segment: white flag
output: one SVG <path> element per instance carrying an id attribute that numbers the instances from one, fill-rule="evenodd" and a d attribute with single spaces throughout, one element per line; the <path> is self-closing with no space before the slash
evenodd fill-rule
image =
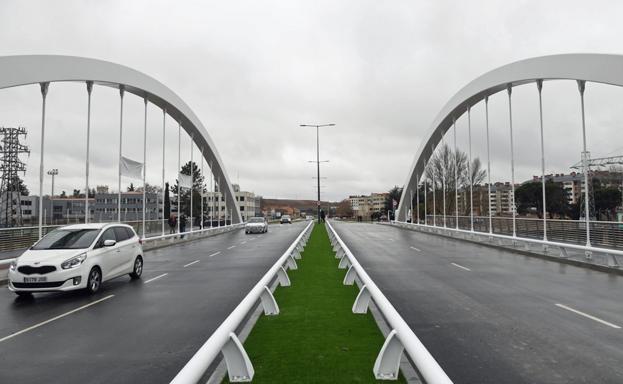
<path id="1" fill-rule="evenodd" d="M 121 159 L 121 175 L 124 176 L 136 179 L 142 179 L 143 171 L 143 164 L 132 160 L 122 156 Z"/>
<path id="2" fill-rule="evenodd" d="M 179 184 L 181 188 L 189 188 L 189 190 L 192 186 L 192 176 L 179 173 Z"/>

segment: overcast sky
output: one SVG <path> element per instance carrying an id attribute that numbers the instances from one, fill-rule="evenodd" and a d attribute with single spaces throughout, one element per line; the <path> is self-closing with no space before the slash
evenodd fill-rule
<path id="1" fill-rule="evenodd" d="M 298 127 L 302 123 L 337 123 L 321 130 L 321 160 L 331 161 L 321 166 L 324 179 L 323 198 L 338 200 L 349 195 L 385 191 L 404 182 L 415 154 L 440 108 L 464 85 L 485 72 L 507 63 L 534 56 L 575 52 L 623 53 L 622 3 L 618 1 L 343 1 L 84 1 L 5 1 L 0 2 L 0 55 L 55 54 L 84 56 L 124 64 L 154 77 L 176 92 L 195 112 L 209 130 L 232 181 L 265 197 L 315 199 L 315 164 L 315 129 Z M 49 92 L 46 136 L 45 169 L 59 168 L 56 191 L 83 187 L 85 149 L 86 95 L 85 84 L 52 84 Z M 566 172 L 580 157 L 581 135 L 578 88 L 574 82 L 547 82 L 544 90 L 547 172 Z M 107 184 L 116 189 L 118 145 L 118 91 L 98 86 L 93 92 L 92 185 Z M 614 87 L 591 84 L 587 88 L 587 122 L 589 149 L 595 157 L 622 153 L 623 90 Z M 25 179 L 32 193 L 38 193 L 40 115 L 41 103 L 38 85 L 0 90 L 0 126 L 22 125 L 30 129 L 26 143 L 32 150 Z M 513 94 L 516 141 L 517 182 L 541 173 L 538 152 L 538 108 L 535 85 L 519 86 Z M 506 94 L 491 97 L 492 180 L 510 180 L 509 142 Z M 130 94 L 126 99 L 124 155 L 142 161 L 142 100 Z M 147 176 L 149 183 L 160 185 L 162 155 L 161 112 L 153 107 L 149 109 Z M 473 108 L 473 154 L 486 162 L 483 107 Z M 174 122 L 169 120 L 166 140 L 167 180 L 175 178 L 177 151 L 177 130 Z M 458 144 L 467 151 L 466 118 L 458 121 Z M 190 159 L 190 141 L 184 136 L 182 161 Z M 44 193 L 49 193 L 50 180 L 46 178 Z"/>

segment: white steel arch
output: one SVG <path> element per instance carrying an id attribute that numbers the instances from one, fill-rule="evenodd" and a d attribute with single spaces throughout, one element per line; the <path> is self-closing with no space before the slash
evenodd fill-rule
<path id="1" fill-rule="evenodd" d="M 411 193 L 415 194 L 420 177 L 424 174 L 425 167 L 434 150 L 441 140 L 446 131 L 452 127 L 453 121 L 457 119 L 471 107 L 493 94 L 505 90 L 510 87 L 538 81 L 557 80 L 580 80 L 619 86 L 623 86 L 623 55 L 599 54 L 560 54 L 527 59 L 508 64 L 488 72 L 469 83 L 456 93 L 444 106 L 433 121 L 425 140 L 421 143 L 405 182 L 397 214 L 397 221 L 406 221 L 407 215 L 407 210 L 410 205 L 409 197 Z"/>
<path id="2" fill-rule="evenodd" d="M 150 76 L 128 67 L 110 62 L 82 57 L 55 55 L 21 55 L 0 57 L 0 89 L 31 84 L 57 82 L 82 82 L 91 81 L 95 84 L 117 88 L 122 84 L 126 92 L 134 94 L 165 110 L 167 114 L 180 123 L 183 128 L 203 153 L 208 164 L 212 164 L 215 178 L 224 182 L 219 187 L 224 196 L 227 207 L 234 207 L 232 220 L 233 224 L 243 222 L 231 183 L 215 146 L 206 129 L 190 107 L 176 94 L 166 86 Z"/>

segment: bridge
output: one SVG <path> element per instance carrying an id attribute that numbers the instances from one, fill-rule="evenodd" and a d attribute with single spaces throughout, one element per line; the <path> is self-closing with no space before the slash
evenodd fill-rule
<path id="1" fill-rule="evenodd" d="M 17 56 L 0 58 L 0 89 L 38 84 L 41 92 L 41 135 L 37 224 L 0 228 L 0 280 L 11 262 L 35 241 L 63 224 L 45 223 L 44 205 L 46 98 L 57 82 L 83 82 L 86 99 L 84 189 L 91 190 L 90 157 L 91 99 L 99 87 L 119 89 L 119 146 L 109 150 L 118 160 L 116 209 L 107 221 L 132 224 L 143 242 L 145 264 L 141 280 L 119 278 L 106 282 L 98 292 L 39 293 L 34 298 L 18 297 L 5 289 L 0 294 L 0 382 L 170 382 L 177 383 L 262 381 L 261 368 L 245 339 L 262 316 L 287 316 L 287 309 L 280 308 L 277 292 L 298 282 L 290 277 L 306 265 L 316 226 L 326 228 L 336 267 L 343 270 L 343 285 L 357 285 L 357 295 L 348 311 L 357 316 L 371 311 L 385 342 L 375 351 L 365 380 L 398 380 L 433 383 L 576 383 L 587 382 L 618 383 L 623 381 L 623 308 L 620 304 L 623 230 L 618 222 L 596 220 L 590 187 L 581 188 L 582 213 L 578 220 L 556 219 L 548 196 L 542 96 L 551 80 L 576 83 L 582 147 L 580 168 L 584 186 L 589 186 L 592 172 L 584 104 L 591 82 L 623 87 L 623 55 L 572 54 L 525 59 L 488 72 L 462 88 L 438 113 L 410 168 L 392 221 L 380 223 L 358 223 L 330 217 L 325 225 L 304 219 L 290 224 L 271 223 L 267 234 L 244 234 L 245 221 L 231 181 L 205 126 L 179 96 L 155 79 L 122 65 L 85 58 L 58 56 Z M 513 92 L 516 87 L 533 87 L 541 124 L 534 149 L 540 161 L 539 203 L 530 216 L 519 211 L 516 199 Z M 123 156 L 124 100 L 126 92 L 162 110 L 162 136 L 170 129 L 178 133 L 178 152 L 166 155 L 165 146 L 147 149 L 147 111 L 143 128 L 142 161 Z M 507 213 L 492 210 L 490 130 L 508 133 L 510 206 Z M 166 162 L 174 162 L 178 197 L 188 177 L 188 199 L 177 198 L 177 215 L 188 212 L 190 227 L 185 231 L 179 221 L 170 229 L 165 204 Z M 142 185 L 142 217 L 122 217 L 122 182 L 133 177 Z M 163 170 L 155 218 L 147 217 L 146 166 Z M 489 98 L 501 92 L 507 94 L 508 125 L 489 126 Z M 487 142 L 486 180 L 475 181 L 472 139 Z M 203 178 L 204 162 L 214 183 L 209 187 L 204 179 L 195 184 L 195 173 L 182 174 L 182 155 L 193 163 L 197 153 Z M 476 109 L 485 111 L 486 137 L 472 137 L 472 115 Z M 456 138 L 461 125 L 469 132 L 465 158 L 461 158 Z M 85 193 L 83 223 L 106 221 L 91 212 L 89 193 Z M 162 164 L 146 164 L 147 151 L 162 150 Z M 332 382 L 320 372 L 307 372 L 307 382 Z M 476 187 L 487 190 L 484 205 L 474 199 Z M 191 148 L 181 149 L 182 132 L 190 138 Z M 167 126 L 167 116 L 178 123 Z"/>

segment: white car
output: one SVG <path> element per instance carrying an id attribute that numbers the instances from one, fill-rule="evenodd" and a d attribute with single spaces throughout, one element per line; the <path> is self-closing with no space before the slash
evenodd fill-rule
<path id="1" fill-rule="evenodd" d="M 35 292 L 64 291 L 85 289 L 92 293 L 96 292 L 100 289 L 102 282 L 127 274 L 133 279 L 139 279 L 143 270 L 143 256 L 142 242 L 130 226 L 123 224 L 106 224 L 100 223 L 72 225 L 59 228 L 46 235 L 11 263 L 8 276 L 9 280 L 8 289 L 19 295 L 29 295 Z"/>
<path id="2" fill-rule="evenodd" d="M 249 219 L 245 226 L 245 232 L 246 234 L 253 233 L 264 233 L 268 232 L 268 225 L 265 218 L 261 217 L 254 217 Z"/>

